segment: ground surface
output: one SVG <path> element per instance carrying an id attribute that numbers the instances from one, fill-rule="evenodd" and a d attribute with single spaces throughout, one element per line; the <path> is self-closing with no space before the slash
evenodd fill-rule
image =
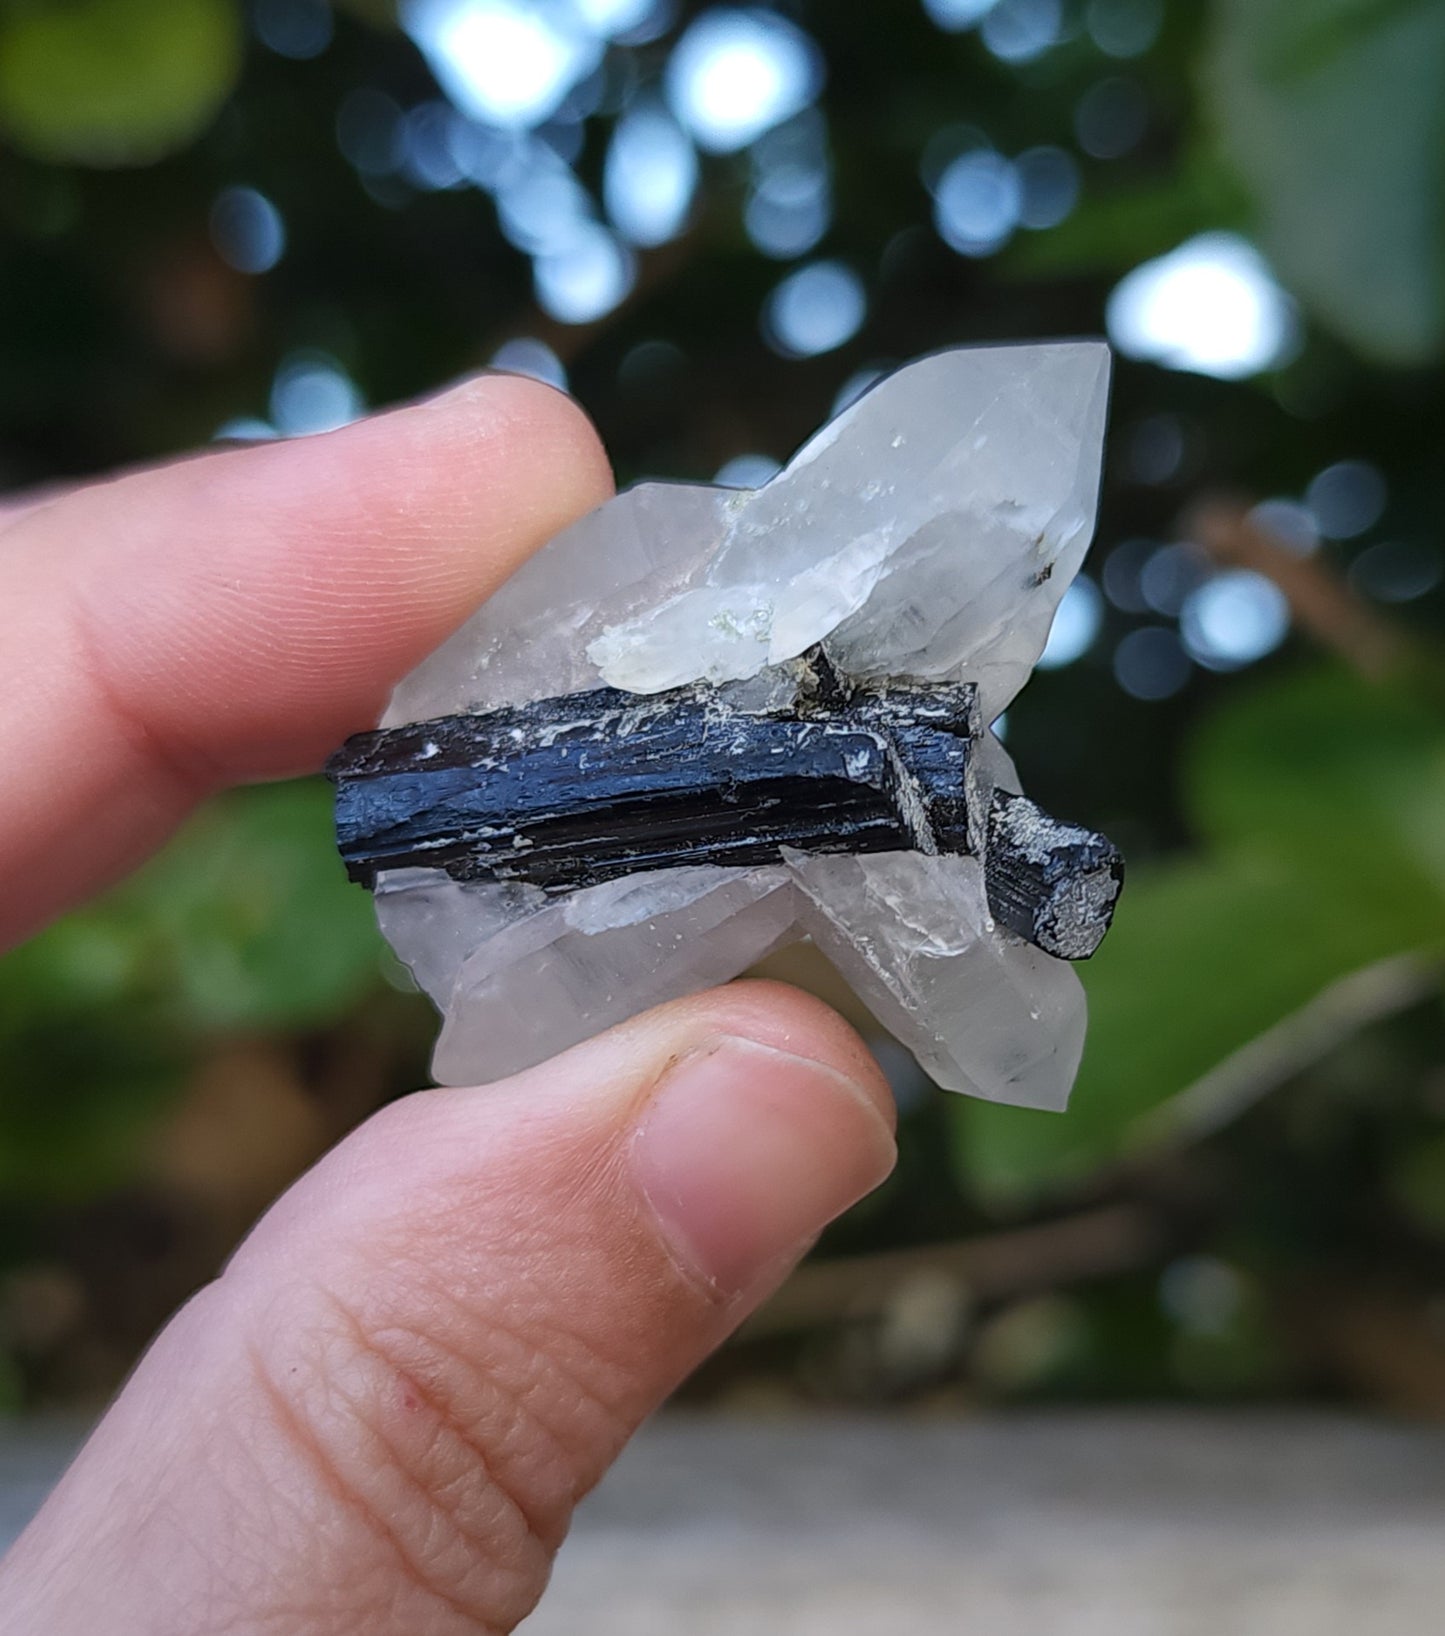
<path id="1" fill-rule="evenodd" d="M 543 1608 L 523 1627 L 525 1636 L 956 1636 L 1420 1636 L 1445 1621 L 1445 1432 L 1317 1416 L 1128 1413 L 1023 1416 L 979 1421 L 663 1419 L 643 1434 L 580 1515 Z M 63 1460 L 74 1432 L 53 1426 L 0 1432 L 0 1540 L 20 1525 Z"/>

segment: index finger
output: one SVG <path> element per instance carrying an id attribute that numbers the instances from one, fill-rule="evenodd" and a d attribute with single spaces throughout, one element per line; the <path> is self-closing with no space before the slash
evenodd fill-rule
<path id="1" fill-rule="evenodd" d="M 344 735 L 373 722 L 392 683 L 451 632 L 528 555 L 569 522 L 607 497 L 612 482 L 598 439 L 579 409 L 553 389 L 518 377 L 484 376 L 430 402 L 390 412 L 325 436 L 214 454 L 82 489 L 13 518 L 0 536 L 0 757 L 0 947 L 137 862 L 205 795 L 224 783 L 307 771 Z"/>

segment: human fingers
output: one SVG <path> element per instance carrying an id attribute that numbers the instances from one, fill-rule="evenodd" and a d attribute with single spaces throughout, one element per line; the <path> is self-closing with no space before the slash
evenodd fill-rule
<path id="1" fill-rule="evenodd" d="M 196 1297 L 169 1326 L 0 1574 L 0 1630 L 7 1636 L 178 1636 L 213 1630 L 240 1636 L 461 1636 L 510 1631 L 536 1603 L 573 1508 L 640 1422 L 779 1280 L 825 1223 L 884 1178 L 893 1160 L 889 1090 L 855 1035 L 821 1003 L 777 984 L 747 983 L 665 1007 L 487 1090 L 428 1091 L 391 1107 L 352 1136 L 269 1213 L 219 1281 Z"/>
<path id="2" fill-rule="evenodd" d="M 0 534 L 0 757 L 0 947 L 137 862 L 201 797 L 223 783 L 309 770 L 347 733 L 372 723 L 391 684 L 454 629 L 531 551 L 610 493 L 611 478 L 596 434 L 571 400 L 531 380 L 490 374 L 428 402 L 374 417 L 326 436 L 216 453 L 85 487 L 22 512 Z"/>

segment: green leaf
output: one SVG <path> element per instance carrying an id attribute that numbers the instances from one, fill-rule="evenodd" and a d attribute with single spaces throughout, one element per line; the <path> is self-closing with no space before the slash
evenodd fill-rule
<path id="1" fill-rule="evenodd" d="M 147 1018 L 116 1009 L 96 1012 L 58 1010 L 0 1043 L 0 1194 L 10 1201 L 33 1200 L 47 1203 L 90 1196 L 129 1179 L 149 1131 L 182 1091 L 191 1058 L 178 1042 L 149 1027 Z"/>
<path id="2" fill-rule="evenodd" d="M 378 981 L 380 944 L 369 896 L 348 882 L 335 854 L 330 788 L 317 779 L 237 791 L 203 811 L 170 846 L 121 891 L 148 925 L 154 956 L 161 960 L 166 986 L 189 1029 L 252 1029 L 309 1027 L 334 1020 Z"/>
<path id="3" fill-rule="evenodd" d="M 148 959 L 146 926 L 113 898 L 68 917 L 0 960 L 0 1195 L 10 1199 L 55 1200 L 87 1196 L 127 1178 L 146 1133 L 182 1086 L 190 1055 L 188 1044 L 157 1009 Z"/>
<path id="4" fill-rule="evenodd" d="M 1219 142 L 1256 200 L 1262 246 L 1286 281 L 1322 321 L 1368 355 L 1393 364 L 1413 365 L 1439 354 L 1445 339 L 1445 132 L 1445 7 L 1436 0 L 1328 0 L 1305 6 L 1294 0 L 1216 0 L 1213 35 L 1205 62 L 1203 86 Z"/>
<path id="5" fill-rule="evenodd" d="M 1076 1177 L 1125 1153 L 1145 1134 L 1150 1112 L 1343 977 L 1391 956 L 1445 942 L 1445 732 L 1425 708 L 1336 672 L 1321 672 L 1274 681 L 1233 700 L 1201 734 L 1186 770 L 1194 810 L 1215 847 L 1205 856 L 1134 871 L 1109 938 L 1083 972 L 1090 1003 L 1089 1045 L 1067 1118 L 975 1103 L 955 1105 L 961 1161 L 973 1185 L 1000 1200 Z"/>
<path id="6" fill-rule="evenodd" d="M 1078 1177 L 1128 1151 L 1148 1114 L 1277 1022 L 1301 1008 L 1337 979 L 1394 953 L 1440 941 L 1444 924 L 1441 902 L 1397 897 L 1389 903 L 1338 895 L 1284 861 L 1242 855 L 1214 861 L 1161 867 L 1130 881 L 1115 928 L 1085 974 L 1090 1007 L 1089 1043 L 1067 1117 L 977 1103 L 957 1106 L 963 1163 L 973 1184 L 998 1200 Z"/>
<path id="7" fill-rule="evenodd" d="M 379 981 L 379 942 L 368 894 L 348 884 L 333 847 L 330 789 L 318 780 L 234 792 L 205 808 L 156 859 L 105 898 L 65 918 L 0 962 L 0 1191 L 12 1197 L 76 1197 L 123 1180 L 155 1121 L 171 1103 L 210 1038 L 221 1032 L 310 1028 L 334 1022 L 362 1003 Z"/>
<path id="8" fill-rule="evenodd" d="M 1187 804 L 1205 838 L 1221 846 L 1269 847 L 1293 857 L 1320 879 L 1330 876 L 1357 891 L 1423 893 L 1427 899 L 1445 889 L 1445 727 L 1425 702 L 1402 690 L 1366 686 L 1341 668 L 1304 671 L 1248 689 L 1205 724 L 1195 740 L 1185 772 Z"/>
<path id="9" fill-rule="evenodd" d="M 1416 1228 L 1437 1238 L 1445 1237 L 1445 1134 L 1434 1134 L 1403 1151 L 1388 1169 L 1387 1178 L 1389 1189 L 1397 1205 Z"/>
<path id="10" fill-rule="evenodd" d="M 237 81 L 242 55 L 242 26 L 235 0 L 37 0 L 8 8 L 0 20 L 0 123 L 17 143 L 41 159 L 104 166 L 148 163 L 185 145 L 209 123 Z"/>
<path id="11" fill-rule="evenodd" d="M 9 1029 L 43 1012 L 83 1013 L 112 1008 L 148 1016 L 155 1030 L 187 1040 L 222 1031 L 311 1028 L 333 1022 L 379 982 L 381 945 L 369 895 L 348 882 L 335 852 L 330 789 L 321 780 L 301 780 L 231 792 L 206 806 L 158 856 L 106 897 L 65 918 L 0 963 L 0 1050 Z"/>

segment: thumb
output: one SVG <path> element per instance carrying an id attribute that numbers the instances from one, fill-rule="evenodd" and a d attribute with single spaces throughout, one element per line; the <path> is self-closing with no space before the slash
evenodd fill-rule
<path id="1" fill-rule="evenodd" d="M 848 1027 L 813 999 L 772 984 L 744 983 L 658 1010 L 488 1090 L 426 1091 L 382 1111 L 275 1205 L 223 1273 L 172 1321 L 0 1573 L 0 1627 L 7 1636 L 202 1632 L 427 1636 L 510 1631 L 535 1605 L 576 1501 L 594 1484 L 636 1426 L 776 1283 L 830 1219 L 882 1179 L 893 1161 L 891 1100 L 876 1067 Z"/>

